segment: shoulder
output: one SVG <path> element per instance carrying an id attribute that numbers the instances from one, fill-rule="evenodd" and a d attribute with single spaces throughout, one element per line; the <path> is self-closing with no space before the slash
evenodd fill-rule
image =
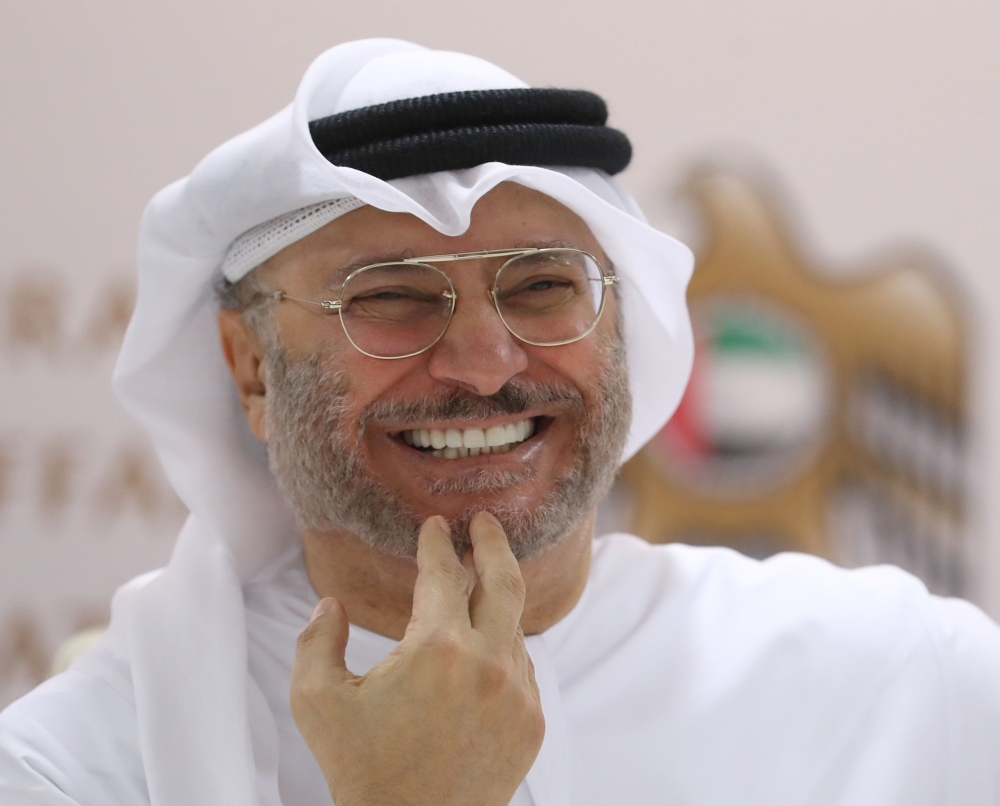
<path id="1" fill-rule="evenodd" d="M 954 678 L 962 667 L 986 667 L 996 676 L 1000 671 L 997 653 L 984 648 L 1000 642 L 1000 628 L 969 603 L 949 603 L 930 595 L 920 580 L 894 566 L 877 566 L 847 571 L 817 557 L 786 552 L 760 562 L 728 549 L 694 547 L 676 544 L 652 545 L 629 535 L 611 535 L 596 541 L 591 577 L 580 608 L 588 622 L 606 623 L 607 630 L 662 642 L 684 635 L 685 649 L 711 657 L 724 650 L 731 663 L 765 659 L 793 664 L 802 672 L 829 679 L 850 679 L 862 671 L 882 677 L 911 663 L 922 663 L 928 682 Z"/>
<path id="2" fill-rule="evenodd" d="M 729 549 L 672 544 L 652 545 L 630 535 L 615 534 L 596 540 L 589 589 L 595 600 L 624 596 L 643 600 L 646 608 L 655 603 L 698 610 L 721 621 L 746 621 L 741 612 L 783 627 L 815 619 L 830 619 L 841 625 L 864 617 L 866 626 L 875 629 L 921 617 L 930 594 L 918 579 L 893 566 L 875 566 L 847 571 L 811 554 L 781 553 L 761 562 Z"/>
<path id="3" fill-rule="evenodd" d="M 148 802 L 140 754 L 131 683 L 127 665 L 105 643 L 100 644 L 68 670 L 44 683 L 0 713 L 0 802 L 11 803 L 143 804 Z"/>
<path id="4" fill-rule="evenodd" d="M 681 759 L 713 758 L 732 771 L 755 766 L 793 776 L 816 802 L 842 802 L 832 794 L 857 782 L 881 779 L 914 794 L 915 802 L 994 803 L 991 787 L 1000 777 L 1000 628 L 969 603 L 932 597 L 918 579 L 890 565 L 845 571 L 810 555 L 782 554 L 760 562 L 726 549 L 647 544 L 628 535 L 611 535 L 596 542 L 589 585 L 575 611 L 552 631 L 564 689 L 581 724 L 616 724 L 614 714 L 629 714 L 648 741 L 675 747 Z M 746 780 L 760 781 L 751 770 Z"/>
<path id="5" fill-rule="evenodd" d="M 930 597 L 927 609 L 930 636 L 934 643 L 946 691 L 947 705 L 952 717 L 949 727 L 951 754 L 950 765 L 953 770 L 954 803 L 996 803 L 1000 787 L 1000 628 L 979 609 L 964 600 Z M 982 775 L 983 771 L 990 771 L 992 775 Z"/>

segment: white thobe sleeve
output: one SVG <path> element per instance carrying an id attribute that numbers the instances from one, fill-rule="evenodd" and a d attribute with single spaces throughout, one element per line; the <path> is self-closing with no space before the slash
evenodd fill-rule
<path id="1" fill-rule="evenodd" d="M 979 609 L 963 600 L 931 597 L 932 637 L 937 643 L 951 719 L 948 729 L 950 736 L 950 781 L 949 804 L 1000 804 L 1000 628 Z"/>
<path id="2" fill-rule="evenodd" d="M 135 723 L 135 713 L 128 688 L 78 669 L 71 669 L 43 684 L 0 714 L 0 805 L 9 806 L 149 806 Z"/>
<path id="3" fill-rule="evenodd" d="M 75 788 L 71 781 L 82 780 L 85 776 L 76 759 L 37 723 L 15 715 L 5 716 L 0 722 L 0 802 L 7 806 L 76 806 L 82 803 L 65 793 L 65 788 Z"/>

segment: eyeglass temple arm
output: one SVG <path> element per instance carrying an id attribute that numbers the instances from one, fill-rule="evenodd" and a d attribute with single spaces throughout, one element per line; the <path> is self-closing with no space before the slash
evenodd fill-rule
<path id="1" fill-rule="evenodd" d="M 297 301 L 303 303 L 323 308 L 325 310 L 339 313 L 342 308 L 342 300 L 329 300 L 315 301 L 292 296 L 282 291 L 278 290 L 271 293 L 270 295 L 275 301 L 288 300 Z M 458 298 L 455 294 L 449 290 L 444 290 L 441 295 L 451 300 Z"/>
<path id="2" fill-rule="evenodd" d="M 271 293 L 271 297 L 276 301 L 287 300 L 285 299 L 320 307 L 328 311 L 339 312 L 343 303 L 339 300 L 331 300 L 315 301 L 292 296 L 282 291 L 278 290 Z"/>

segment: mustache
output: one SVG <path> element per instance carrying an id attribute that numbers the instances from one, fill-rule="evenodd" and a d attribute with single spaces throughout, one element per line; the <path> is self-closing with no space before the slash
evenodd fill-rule
<path id="1" fill-rule="evenodd" d="M 495 393 L 484 396 L 457 389 L 440 398 L 427 397 L 404 401 L 400 400 L 377 401 L 366 408 L 359 419 L 359 433 L 372 423 L 383 421 L 423 421 L 486 418 L 501 415 L 516 415 L 540 406 L 556 404 L 568 409 L 583 410 L 585 406 L 584 398 L 578 390 L 554 384 L 538 384 L 510 380 Z"/>

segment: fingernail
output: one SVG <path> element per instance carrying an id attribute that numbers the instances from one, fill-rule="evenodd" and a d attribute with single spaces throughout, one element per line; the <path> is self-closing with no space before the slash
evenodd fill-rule
<path id="1" fill-rule="evenodd" d="M 438 520 L 441 527 L 446 534 L 451 535 L 450 522 L 443 516 L 435 516 Z"/>
<path id="2" fill-rule="evenodd" d="M 315 608 L 310 618 L 310 623 L 320 616 L 323 615 L 329 611 L 333 604 L 333 599 L 329 597 L 322 598 Z"/>

